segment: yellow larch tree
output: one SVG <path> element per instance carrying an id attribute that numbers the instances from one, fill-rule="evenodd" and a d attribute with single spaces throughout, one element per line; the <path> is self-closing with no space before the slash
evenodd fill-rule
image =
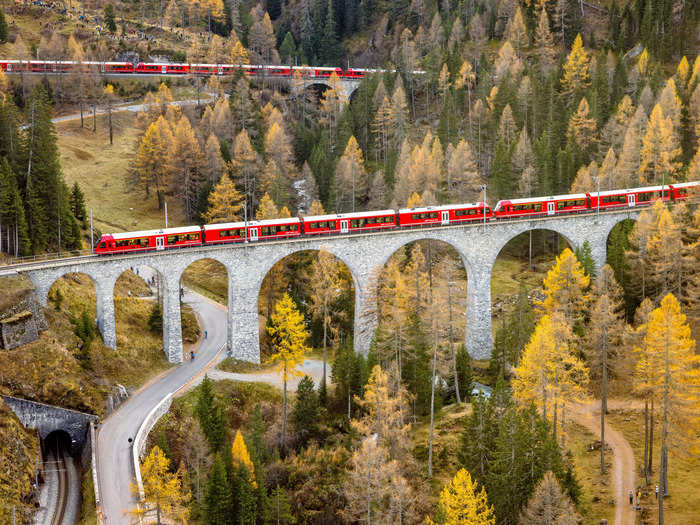
<path id="1" fill-rule="evenodd" d="M 391 144 L 394 148 L 398 148 L 406 136 L 409 123 L 408 107 L 405 92 L 401 82 L 398 81 L 391 98 L 391 105 L 388 122 L 388 136 Z"/>
<path id="2" fill-rule="evenodd" d="M 669 293 L 661 302 L 660 306 L 651 313 L 645 341 L 651 366 L 656 369 L 655 380 L 652 386 L 656 397 L 662 402 L 662 427 L 659 481 L 659 523 L 663 525 L 664 497 L 669 494 L 668 479 L 668 450 L 672 448 L 694 455 L 698 453 L 698 433 L 700 429 L 700 358 L 695 351 L 695 342 L 690 335 L 690 329 L 677 299 Z"/>
<path id="3" fill-rule="evenodd" d="M 226 170 L 226 165 L 222 157 L 220 144 L 217 138 L 212 134 L 210 134 L 207 139 L 204 146 L 205 168 L 206 175 L 210 184 L 215 184 Z"/>
<path id="4" fill-rule="evenodd" d="M 349 211 L 355 212 L 356 208 L 367 200 L 367 194 L 369 187 L 367 178 L 367 174 L 364 167 L 364 160 L 362 152 L 355 137 L 351 135 L 348 141 L 343 154 L 338 161 L 335 170 L 334 184 L 335 204 L 336 211 L 340 213 Z"/>
<path id="5" fill-rule="evenodd" d="M 334 148 L 336 139 L 338 120 L 342 110 L 348 101 L 342 86 L 340 80 L 335 71 L 334 71 L 329 79 L 329 88 L 323 94 L 321 98 L 321 111 L 322 115 L 321 122 L 326 124 L 329 136 L 329 147 Z"/>
<path id="6" fill-rule="evenodd" d="M 543 418 L 551 417 L 555 441 L 560 430 L 563 443 L 565 433 L 564 423 L 566 407 L 572 403 L 585 400 L 585 391 L 589 378 L 589 370 L 578 356 L 578 352 L 569 343 L 572 332 L 567 320 L 561 313 L 557 312 L 551 315 L 544 315 L 537 324 L 529 342 L 524 350 L 512 384 L 514 399 L 525 406 L 531 403 L 541 407 Z"/>
<path id="7" fill-rule="evenodd" d="M 681 121 L 681 108 L 682 104 L 677 92 L 676 84 L 674 78 L 670 77 L 667 81 L 658 99 L 658 102 L 662 109 L 664 115 L 670 118 L 673 124 L 674 132 L 678 135 L 680 131 Z"/>
<path id="8" fill-rule="evenodd" d="M 664 208 L 659 217 L 654 233 L 647 241 L 647 250 L 650 269 L 650 291 L 653 291 L 652 299 L 659 299 L 670 293 L 681 295 L 685 287 L 685 267 L 683 255 L 683 246 L 680 226 L 668 209 Z"/>
<path id="9" fill-rule="evenodd" d="M 258 155 L 253 148 L 247 130 L 243 129 L 235 136 L 233 147 L 233 157 L 231 161 L 231 167 L 234 179 L 243 190 L 244 195 L 246 199 L 249 216 L 257 205 L 256 192 L 257 186 L 256 179 L 260 169 L 260 160 Z"/>
<path id="10" fill-rule="evenodd" d="M 258 220 L 267 220 L 277 218 L 279 217 L 279 210 L 273 200 L 268 193 L 265 193 L 261 199 L 259 205 L 256 210 L 255 219 Z"/>
<path id="11" fill-rule="evenodd" d="M 170 192 L 180 197 L 184 204 L 185 217 L 189 222 L 193 219 L 202 184 L 205 178 L 205 161 L 203 152 L 187 117 L 183 115 L 175 125 L 173 147 L 170 162 L 170 168 L 172 176 L 170 183 Z"/>
<path id="12" fill-rule="evenodd" d="M 224 174 L 209 195 L 207 210 L 202 218 L 208 223 L 219 223 L 232 222 L 241 220 L 240 214 L 242 206 L 243 196 L 236 188 L 233 182 L 227 174 Z"/>
<path id="13" fill-rule="evenodd" d="M 287 176 L 291 176 L 293 169 L 292 157 L 293 153 L 290 140 L 284 128 L 276 121 L 273 121 L 265 136 L 265 151 L 269 159 L 274 160 L 277 165 L 283 172 Z"/>
<path id="14" fill-rule="evenodd" d="M 154 190 L 157 196 L 159 209 L 163 208 L 165 193 L 169 185 L 170 177 L 170 161 L 173 148 L 174 138 L 168 122 L 161 116 L 149 126 L 140 143 L 132 165 L 132 171 L 136 184 L 145 190 L 147 198 L 150 194 L 150 189 Z"/>
<path id="15" fill-rule="evenodd" d="M 287 413 L 287 383 L 290 378 L 302 375 L 298 368 L 304 361 L 304 355 L 310 350 L 306 343 L 308 336 L 303 316 L 299 311 L 292 298 L 285 292 L 281 299 L 275 304 L 275 311 L 271 316 L 267 327 L 267 331 L 271 339 L 273 353 L 267 362 L 274 364 L 283 382 L 283 396 L 282 419 L 280 438 L 280 448 L 284 450 Z"/>
<path id="16" fill-rule="evenodd" d="M 390 460 L 403 460 L 410 454 L 410 444 L 407 433 L 409 426 L 405 421 L 405 413 L 407 409 L 408 394 L 396 375 L 396 369 L 392 375 L 384 371 L 379 365 L 375 365 L 371 373 L 362 398 L 355 398 L 356 403 L 363 409 L 361 419 L 352 419 L 351 424 L 353 429 L 368 438 L 376 439 L 378 445 L 386 449 Z"/>
<path id="17" fill-rule="evenodd" d="M 479 490 L 476 481 L 472 479 L 468 471 L 462 467 L 455 475 L 449 483 L 442 490 L 439 497 L 439 509 L 438 514 L 441 518 L 436 522 L 427 516 L 425 525 L 495 525 L 496 521 L 492 505 L 488 504 L 486 491 L 483 487 Z"/>
<path id="18" fill-rule="evenodd" d="M 597 121 L 591 116 L 589 103 L 584 96 L 580 101 L 576 112 L 572 115 L 567 128 L 567 139 L 580 150 L 589 153 L 596 150 L 597 145 L 597 139 L 596 135 L 597 127 Z"/>
<path id="19" fill-rule="evenodd" d="M 648 331 L 649 318 L 654 308 L 653 304 L 649 298 L 645 298 L 635 312 L 635 326 L 629 333 L 627 338 L 633 348 L 635 360 L 635 366 L 633 376 L 633 391 L 644 398 L 644 430 L 645 440 L 644 444 L 643 467 L 647 485 L 650 483 L 651 468 L 653 455 L 654 399 L 654 386 L 658 381 L 657 375 L 660 371 L 653 364 L 648 349 L 646 336 Z"/>
<path id="20" fill-rule="evenodd" d="M 551 315 L 558 312 L 564 315 L 568 323 L 575 324 L 581 317 L 588 299 L 587 289 L 590 283 L 590 277 L 586 275 L 580 262 L 576 255 L 567 247 L 556 259 L 555 265 L 548 272 L 543 283 L 544 300 L 535 302 L 539 310 L 544 314 Z"/>
<path id="21" fill-rule="evenodd" d="M 231 51 L 231 63 L 237 65 L 244 65 L 249 64 L 250 61 L 248 52 L 240 41 L 241 40 L 237 40 L 233 47 Z"/>
<path id="22" fill-rule="evenodd" d="M 623 344 L 624 328 L 622 297 L 623 292 L 615 280 L 613 268 L 606 264 L 602 269 L 593 286 L 594 301 L 589 314 L 589 321 L 584 338 L 584 349 L 591 371 L 591 377 L 600 382 L 601 408 L 601 442 L 605 441 L 605 418 L 607 411 L 607 402 L 608 380 L 609 375 L 614 375 L 617 369 L 618 353 Z M 601 447 L 601 472 L 605 473 L 605 447 Z"/>
<path id="23" fill-rule="evenodd" d="M 340 261 L 328 251 L 326 247 L 322 246 L 316 257 L 312 267 L 310 283 L 311 287 L 311 293 L 309 307 L 309 311 L 315 319 L 320 319 L 323 327 L 323 375 L 320 388 L 325 392 L 327 381 L 327 350 L 329 331 L 332 332 L 331 319 L 333 312 L 333 302 L 339 297 L 343 290 L 341 279 L 341 270 Z"/>
<path id="24" fill-rule="evenodd" d="M 581 522 L 581 518 L 570 498 L 562 489 L 553 473 L 547 471 L 519 516 L 519 525 L 577 525 Z"/>
<path id="25" fill-rule="evenodd" d="M 503 109 L 499 122 L 497 137 L 503 140 L 508 147 L 514 142 L 517 135 L 517 127 L 510 104 L 507 104 Z"/>
<path id="26" fill-rule="evenodd" d="M 251 459 L 242 435 L 239 428 L 236 432 L 232 446 L 232 460 L 234 468 L 245 467 L 249 473 L 249 480 L 253 487 L 257 487 L 257 483 L 255 477 L 255 472 L 254 465 Z"/>
<path id="27" fill-rule="evenodd" d="M 319 200 L 313 200 L 309 209 L 308 215 L 311 216 L 325 215 L 325 211 L 322 204 Z"/>
<path id="28" fill-rule="evenodd" d="M 377 161 L 386 160 L 388 153 L 389 144 L 391 111 L 391 104 L 386 95 L 380 102 L 373 121 L 371 127 L 372 132 L 374 136 L 374 143 L 377 154 Z"/>
<path id="29" fill-rule="evenodd" d="M 580 34 L 578 34 L 573 43 L 571 51 L 563 68 L 564 71 L 561 83 L 563 93 L 568 97 L 569 102 L 573 102 L 577 93 L 581 93 L 586 89 L 590 82 L 588 70 L 590 58 L 584 48 Z"/>
<path id="30" fill-rule="evenodd" d="M 612 147 L 610 147 L 599 169 L 600 185 L 601 191 L 613 189 L 626 186 L 625 184 L 621 184 L 617 177 L 617 158 Z"/>
<path id="31" fill-rule="evenodd" d="M 550 28 L 550 21 L 546 9 L 541 8 L 535 32 L 535 43 L 539 57 L 541 66 L 546 73 L 550 71 L 553 65 L 555 56 L 554 40 Z"/>
<path id="32" fill-rule="evenodd" d="M 379 316 L 381 320 L 377 335 L 377 350 L 380 363 L 386 364 L 393 360 L 397 363 L 400 375 L 407 339 L 407 328 L 409 313 L 409 291 L 405 276 L 401 271 L 397 262 L 392 258 L 383 270 L 381 276 L 381 284 L 378 291 Z"/>
<path id="33" fill-rule="evenodd" d="M 145 513 L 155 510 L 157 523 L 161 523 L 161 513 L 171 517 L 180 512 L 181 508 L 185 503 L 182 492 L 181 481 L 177 474 L 169 471 L 170 461 L 158 446 L 154 446 L 141 466 L 144 496 L 143 504 L 129 512 L 134 515 L 143 517 Z M 131 490 L 138 494 L 138 488 L 134 485 Z"/>
<path id="34" fill-rule="evenodd" d="M 520 52 L 523 48 L 528 46 L 530 42 L 527 28 L 525 24 L 522 10 L 519 4 L 514 15 L 509 20 L 505 30 L 505 38 L 513 44 L 517 52 Z"/>
<path id="35" fill-rule="evenodd" d="M 482 179 L 479 174 L 476 162 L 470 144 L 462 138 L 448 157 L 447 163 L 445 191 L 446 195 L 446 202 L 454 203 L 457 202 L 469 202 L 477 200 L 479 192 L 481 191 Z"/>
<path id="36" fill-rule="evenodd" d="M 673 182 L 682 165 L 679 160 L 681 150 L 672 120 L 664 114 L 661 106 L 656 104 L 651 113 L 645 134 L 642 140 L 640 172 L 643 178 L 642 182 L 649 184 L 661 184 L 665 179 L 666 183 Z"/>

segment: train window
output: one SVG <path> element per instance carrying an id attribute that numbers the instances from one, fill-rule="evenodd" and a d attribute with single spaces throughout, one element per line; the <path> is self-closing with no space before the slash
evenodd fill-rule
<path id="1" fill-rule="evenodd" d="M 192 241 L 200 240 L 199 239 L 199 234 L 197 233 L 189 233 L 191 234 L 187 234 L 187 240 Z"/>
<path id="2" fill-rule="evenodd" d="M 171 236 L 167 236 L 167 244 L 169 245 L 176 244 L 179 240 L 179 236 L 177 235 L 169 235 Z"/>
<path id="3" fill-rule="evenodd" d="M 104 249 L 105 247 L 105 242 L 103 242 L 99 244 L 99 248 Z"/>
<path id="4" fill-rule="evenodd" d="M 641 193 L 637 193 L 637 201 L 640 202 L 647 202 L 653 200 L 656 192 L 645 192 Z M 660 197 L 660 193 L 656 196 Z"/>
<path id="5" fill-rule="evenodd" d="M 581 199 L 575 199 L 577 200 L 558 201 L 557 204 L 557 209 L 560 210 L 565 208 L 574 207 L 584 206 L 585 204 L 585 200 Z"/>
<path id="6" fill-rule="evenodd" d="M 539 203 L 532 203 L 534 204 L 529 204 L 513 205 L 512 207 L 513 211 L 522 211 L 529 212 L 540 211 L 540 207 Z"/>
<path id="7" fill-rule="evenodd" d="M 621 203 L 623 204 L 627 202 L 626 195 L 613 195 L 611 196 L 606 196 L 602 198 L 602 202 L 605 203 Z"/>

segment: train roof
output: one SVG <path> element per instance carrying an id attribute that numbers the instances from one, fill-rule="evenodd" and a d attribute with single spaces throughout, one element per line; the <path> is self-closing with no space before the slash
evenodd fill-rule
<path id="1" fill-rule="evenodd" d="M 446 205 L 438 206 L 434 206 L 411 208 L 405 208 L 399 209 L 399 213 L 404 213 L 408 212 L 412 213 L 421 212 L 442 211 L 454 209 L 468 208 L 479 207 L 483 207 L 484 203 L 482 202 L 475 203 L 469 203 Z"/>
<path id="2" fill-rule="evenodd" d="M 226 223 L 204 225 L 203 228 L 205 231 L 214 230 L 225 229 L 242 228 L 246 226 L 264 226 L 270 224 L 294 224 L 300 222 L 299 218 L 295 217 L 283 218 L 264 220 L 260 221 L 255 220 L 249 221 L 241 221 Z"/>
<path id="3" fill-rule="evenodd" d="M 672 186 L 677 187 L 683 187 L 700 186 L 700 181 L 691 181 L 693 182 L 675 183 L 671 183 Z"/>
<path id="4" fill-rule="evenodd" d="M 155 230 L 148 230 L 132 232 L 126 232 L 107 234 L 116 240 L 129 239 L 139 237 L 147 237 L 159 235 L 174 235 L 184 233 L 191 233 L 200 232 L 200 228 L 197 226 L 188 226 L 184 227 L 180 227 Z"/>
<path id="5" fill-rule="evenodd" d="M 303 217 L 304 222 L 308 222 L 327 221 L 331 220 L 360 218 L 374 216 L 378 216 L 395 215 L 395 211 L 391 209 L 386 210 L 371 211 L 340 214 L 331 214 L 316 216 L 307 216 Z"/>
<path id="6" fill-rule="evenodd" d="M 518 199 L 510 199 L 502 200 L 498 201 L 497 206 L 500 204 L 519 204 L 536 202 L 551 201 L 556 200 L 579 199 L 585 199 L 588 195 L 584 193 L 578 193 L 576 194 L 571 194 L 561 195 L 542 197 L 522 198 Z"/>

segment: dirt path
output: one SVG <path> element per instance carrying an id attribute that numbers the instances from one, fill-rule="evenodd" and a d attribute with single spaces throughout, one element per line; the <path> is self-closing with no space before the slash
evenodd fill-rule
<path id="1" fill-rule="evenodd" d="M 614 459 L 611 476 L 613 482 L 616 507 L 615 514 L 615 525 L 635 525 L 635 515 L 633 507 L 629 504 L 628 493 L 636 487 L 635 468 L 635 462 L 633 452 L 628 442 L 622 434 L 613 428 L 606 421 L 605 428 L 605 442 L 612 450 Z M 600 410 L 599 403 L 591 403 L 584 405 L 574 406 L 573 417 L 575 421 L 600 438 Z M 612 404 L 608 402 L 609 410 Z"/>

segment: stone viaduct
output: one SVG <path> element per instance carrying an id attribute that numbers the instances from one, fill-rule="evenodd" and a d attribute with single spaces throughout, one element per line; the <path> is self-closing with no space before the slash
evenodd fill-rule
<path id="1" fill-rule="evenodd" d="M 467 273 L 466 347 L 474 358 L 489 358 L 492 346 L 491 311 L 491 272 L 496 259 L 504 246 L 517 235 L 532 230 L 550 230 L 563 236 L 572 247 L 579 247 L 588 240 L 597 269 L 605 263 L 607 238 L 613 227 L 625 219 L 638 217 L 639 209 L 632 208 L 595 214 L 591 213 L 570 216 L 471 224 L 395 230 L 366 234 L 353 234 L 270 242 L 192 248 L 140 254 L 83 257 L 20 265 L 0 273 L 15 272 L 26 274 L 34 284 L 39 301 L 46 306 L 51 285 L 62 276 L 76 271 L 91 276 L 95 286 L 97 299 L 97 323 L 106 346 L 116 349 L 116 335 L 114 309 L 114 289 L 117 278 L 132 266 L 148 266 L 161 275 L 163 304 L 163 348 L 170 362 L 181 362 L 183 357 L 179 295 L 181 274 L 190 264 L 201 259 L 212 259 L 219 262 L 226 268 L 228 276 L 228 352 L 238 359 L 259 362 L 258 298 L 263 279 L 275 263 L 293 253 L 305 250 L 318 250 L 323 246 L 347 266 L 352 275 L 355 292 L 354 344 L 357 351 L 367 353 L 378 321 L 369 302 L 375 300 L 370 290 L 372 278 L 398 249 L 412 241 L 434 239 L 449 244 L 460 254 Z"/>

